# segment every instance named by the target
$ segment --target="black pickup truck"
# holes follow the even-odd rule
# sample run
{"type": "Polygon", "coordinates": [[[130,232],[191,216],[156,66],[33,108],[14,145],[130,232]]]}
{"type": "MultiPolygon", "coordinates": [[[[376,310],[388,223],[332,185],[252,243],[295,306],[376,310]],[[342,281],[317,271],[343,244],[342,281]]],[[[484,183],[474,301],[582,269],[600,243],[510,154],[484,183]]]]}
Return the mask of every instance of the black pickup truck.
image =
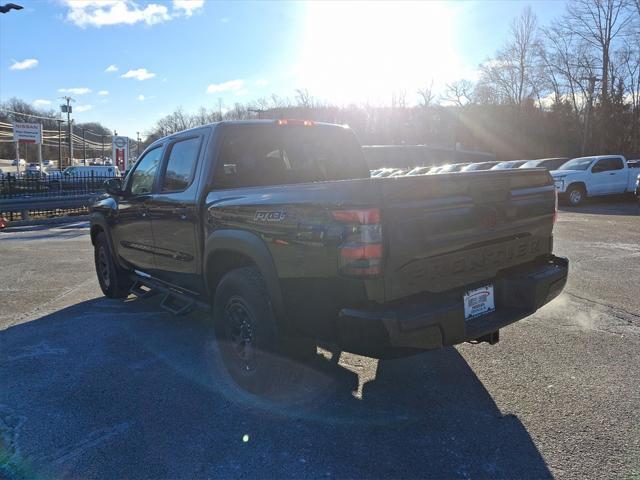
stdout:
{"type": "Polygon", "coordinates": [[[146,149],[124,180],[116,178],[107,181],[107,194],[91,207],[91,237],[95,250],[95,264],[102,292],[112,298],[163,292],[162,307],[179,314],[198,306],[209,311],[224,363],[233,379],[255,393],[276,386],[275,357],[315,354],[317,340],[337,345],[344,350],[380,358],[409,354],[468,341],[497,342],[499,329],[527,316],[557,296],[566,285],[568,260],[552,255],[552,231],[556,215],[556,191],[550,175],[543,169],[520,169],[371,179],[359,143],[349,127],[296,120],[218,122],[159,139],[146,149]]]}

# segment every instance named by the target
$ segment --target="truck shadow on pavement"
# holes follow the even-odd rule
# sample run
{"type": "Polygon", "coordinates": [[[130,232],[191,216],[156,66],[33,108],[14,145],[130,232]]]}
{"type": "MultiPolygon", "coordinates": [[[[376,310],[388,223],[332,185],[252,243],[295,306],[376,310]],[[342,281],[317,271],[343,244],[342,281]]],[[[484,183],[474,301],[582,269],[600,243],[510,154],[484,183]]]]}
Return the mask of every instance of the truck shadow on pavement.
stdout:
{"type": "Polygon", "coordinates": [[[195,478],[284,477],[465,478],[470,477],[547,478],[552,476],[526,429],[514,415],[503,415],[462,356],[452,348],[398,360],[376,362],[362,357],[351,356],[347,367],[319,356],[304,368],[304,379],[288,400],[275,402],[247,396],[230,387],[210,357],[211,330],[204,314],[177,318],[160,311],[155,299],[122,302],[100,298],[84,302],[0,332],[0,477],[15,478],[195,478]],[[371,378],[360,389],[362,398],[357,398],[358,376],[371,378]]]}

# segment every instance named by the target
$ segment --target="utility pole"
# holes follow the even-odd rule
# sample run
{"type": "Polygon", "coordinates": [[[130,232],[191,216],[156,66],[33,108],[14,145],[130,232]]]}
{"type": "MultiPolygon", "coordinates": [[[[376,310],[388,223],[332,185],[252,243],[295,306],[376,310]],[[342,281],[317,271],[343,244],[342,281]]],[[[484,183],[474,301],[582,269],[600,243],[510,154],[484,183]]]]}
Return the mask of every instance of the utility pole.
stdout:
{"type": "Polygon", "coordinates": [[[69,156],[69,160],[70,166],[73,165],[73,152],[72,129],[72,125],[70,115],[72,112],[72,108],[70,104],[74,99],[68,96],[63,96],[62,99],[66,101],[66,105],[61,105],[61,111],[67,114],[68,132],[69,156]]]}
{"type": "Polygon", "coordinates": [[[82,132],[83,148],[83,165],[86,165],[86,149],[85,132],[85,128],[82,128],[82,132]]]}
{"type": "Polygon", "coordinates": [[[62,168],[62,149],[61,144],[62,146],[61,127],[62,121],[63,120],[59,119],[57,120],[58,124],[58,169],[61,170],[62,168]]]}
{"type": "Polygon", "coordinates": [[[102,134],[101,137],[102,148],[101,153],[102,161],[104,164],[105,159],[104,148],[105,148],[104,141],[104,134],[102,134]]]}
{"type": "Polygon", "coordinates": [[[136,132],[137,136],[136,153],[136,160],[139,156],[140,138],[140,133],[138,132],[136,132]]]}

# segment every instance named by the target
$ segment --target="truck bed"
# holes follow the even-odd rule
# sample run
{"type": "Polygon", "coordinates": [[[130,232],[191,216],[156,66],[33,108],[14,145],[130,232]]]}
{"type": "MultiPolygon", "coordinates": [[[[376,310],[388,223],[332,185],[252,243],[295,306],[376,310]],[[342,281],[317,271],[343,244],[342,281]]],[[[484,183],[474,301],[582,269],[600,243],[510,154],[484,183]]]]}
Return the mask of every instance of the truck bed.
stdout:
{"type": "Polygon", "coordinates": [[[209,193],[206,202],[210,225],[216,228],[244,228],[260,235],[271,250],[281,281],[336,278],[338,274],[337,251],[341,239],[339,226],[330,216],[335,209],[380,207],[383,239],[383,263],[381,276],[362,281],[367,300],[379,303],[389,302],[423,292],[440,292],[464,285],[471,285],[494,276],[499,270],[527,262],[551,253],[553,220],[555,213],[555,190],[548,172],[542,169],[465,172],[451,174],[388,178],[374,178],[213,191],[209,193]]]}

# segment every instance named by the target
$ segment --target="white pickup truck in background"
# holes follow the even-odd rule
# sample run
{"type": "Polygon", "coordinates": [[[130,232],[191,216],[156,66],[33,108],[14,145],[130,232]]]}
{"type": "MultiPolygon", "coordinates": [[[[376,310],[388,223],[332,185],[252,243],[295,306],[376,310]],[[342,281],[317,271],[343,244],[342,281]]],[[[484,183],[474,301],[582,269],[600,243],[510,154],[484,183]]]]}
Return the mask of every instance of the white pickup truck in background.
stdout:
{"type": "Polygon", "coordinates": [[[604,155],[576,158],[571,160],[562,165],[558,170],[551,171],[559,197],[573,207],[582,203],[587,196],[598,196],[633,193],[636,187],[637,174],[635,169],[629,169],[625,157],[621,155],[604,155]]]}

